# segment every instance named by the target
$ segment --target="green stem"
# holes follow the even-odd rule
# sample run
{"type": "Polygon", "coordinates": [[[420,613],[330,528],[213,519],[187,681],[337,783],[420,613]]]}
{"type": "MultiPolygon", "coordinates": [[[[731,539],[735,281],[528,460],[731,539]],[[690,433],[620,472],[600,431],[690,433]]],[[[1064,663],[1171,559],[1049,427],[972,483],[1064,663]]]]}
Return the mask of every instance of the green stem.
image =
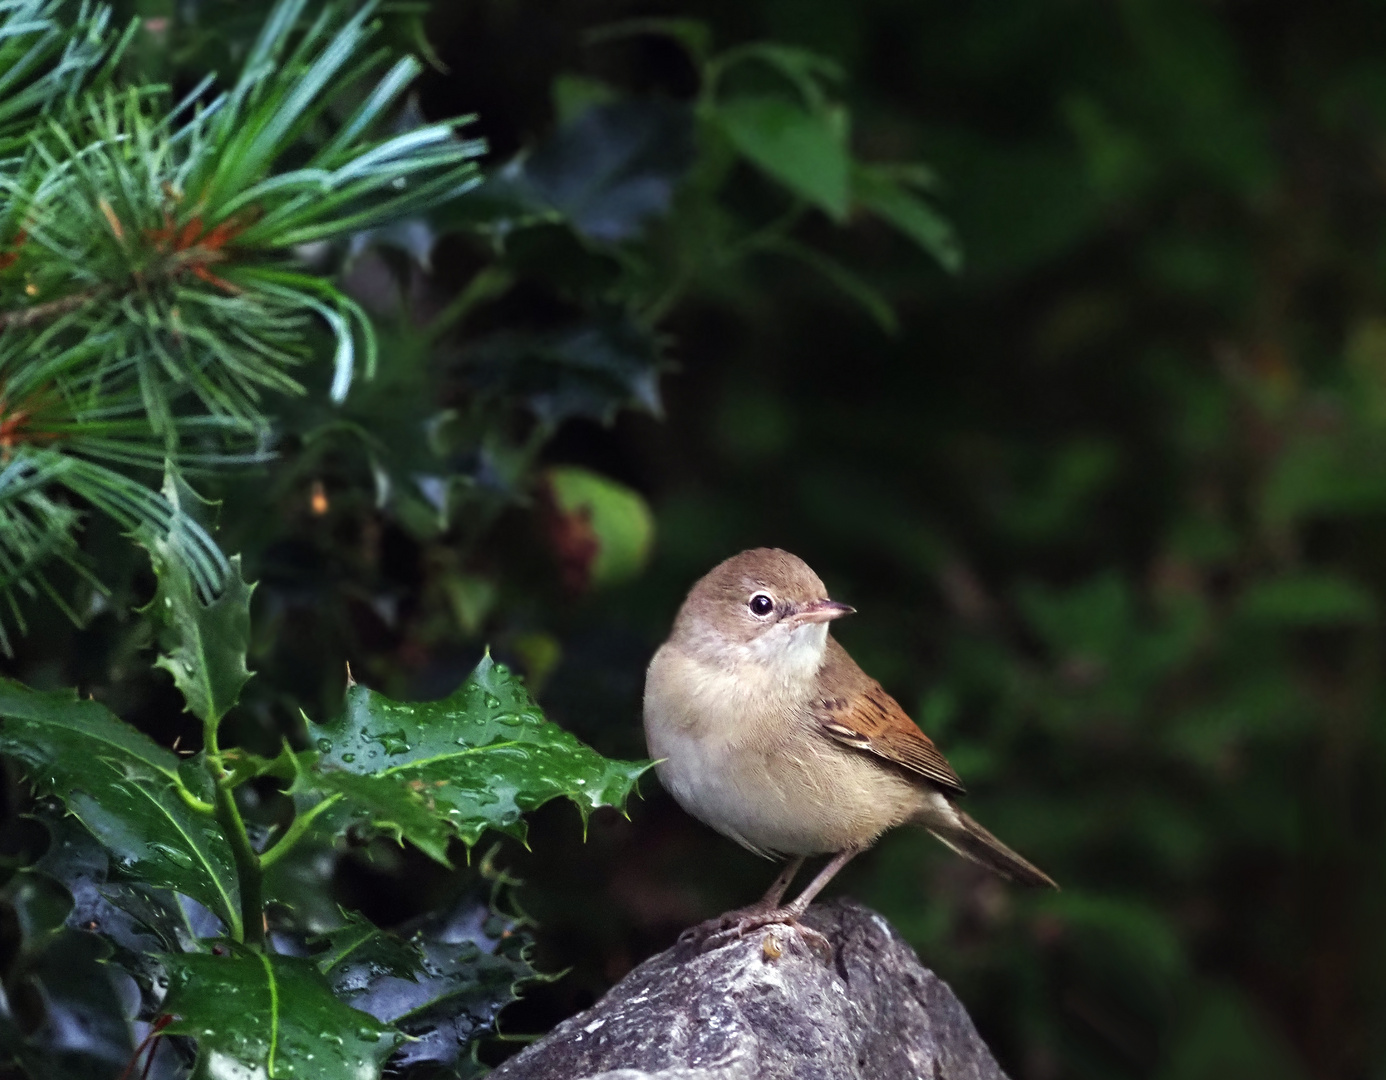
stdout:
{"type": "Polygon", "coordinates": [[[264,943],[263,871],[260,859],[254,850],[234,796],[229,775],[222,766],[217,735],[218,718],[209,715],[204,724],[204,745],[206,765],[214,785],[214,806],[216,818],[231,847],[236,867],[240,894],[242,931],[236,938],[253,947],[262,947],[264,943]]]}
{"type": "Polygon", "coordinates": [[[286,854],[301,837],[308,831],[316,817],[340,800],[342,796],[334,794],[324,799],[308,810],[297,815],[279,839],[259,857],[259,864],[262,871],[266,870],[286,854]]]}
{"type": "Polygon", "coordinates": [[[198,813],[208,815],[214,815],[216,811],[215,805],[205,802],[197,797],[180,782],[175,782],[175,788],[185,804],[198,813]]]}

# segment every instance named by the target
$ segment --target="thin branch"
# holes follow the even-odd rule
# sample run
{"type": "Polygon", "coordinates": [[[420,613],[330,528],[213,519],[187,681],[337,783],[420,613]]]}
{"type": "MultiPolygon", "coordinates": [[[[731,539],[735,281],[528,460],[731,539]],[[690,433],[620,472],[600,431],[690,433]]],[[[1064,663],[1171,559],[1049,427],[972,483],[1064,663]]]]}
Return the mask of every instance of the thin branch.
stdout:
{"type": "Polygon", "coordinates": [[[108,298],[115,290],[111,284],[104,284],[99,286],[27,308],[10,311],[0,312],[0,331],[13,328],[22,329],[52,320],[82,307],[91,302],[108,298]]]}

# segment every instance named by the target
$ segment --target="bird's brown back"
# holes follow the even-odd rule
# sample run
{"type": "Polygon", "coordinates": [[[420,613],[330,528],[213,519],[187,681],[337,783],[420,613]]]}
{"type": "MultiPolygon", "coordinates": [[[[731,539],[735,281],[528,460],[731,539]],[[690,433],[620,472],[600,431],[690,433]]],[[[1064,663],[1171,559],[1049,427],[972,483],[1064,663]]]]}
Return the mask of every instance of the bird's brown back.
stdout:
{"type": "Polygon", "coordinates": [[[842,744],[876,756],[955,794],[966,793],[962,782],[945,757],[881,684],[867,675],[838,642],[829,635],[825,659],[819,674],[819,699],[812,708],[823,734],[842,744]]]}

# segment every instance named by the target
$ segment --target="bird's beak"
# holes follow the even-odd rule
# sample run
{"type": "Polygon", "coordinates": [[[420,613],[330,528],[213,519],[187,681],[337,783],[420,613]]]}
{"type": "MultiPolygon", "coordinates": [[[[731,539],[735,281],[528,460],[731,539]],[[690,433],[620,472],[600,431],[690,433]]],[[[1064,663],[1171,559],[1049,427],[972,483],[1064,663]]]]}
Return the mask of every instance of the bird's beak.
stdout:
{"type": "Polygon", "coordinates": [[[848,605],[827,599],[823,599],[810,602],[797,608],[790,617],[791,621],[801,624],[814,623],[826,623],[841,617],[855,613],[856,609],[848,605]]]}

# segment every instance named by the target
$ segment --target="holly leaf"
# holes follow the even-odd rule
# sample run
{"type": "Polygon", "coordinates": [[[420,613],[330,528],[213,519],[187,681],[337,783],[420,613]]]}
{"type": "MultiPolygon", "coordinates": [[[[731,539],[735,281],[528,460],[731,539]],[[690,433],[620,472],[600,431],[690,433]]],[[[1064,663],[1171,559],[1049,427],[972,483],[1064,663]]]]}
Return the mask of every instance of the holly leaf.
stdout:
{"type": "Polygon", "coordinates": [[[508,163],[476,189],[457,198],[442,214],[447,222],[503,231],[546,221],[562,220],[585,239],[605,244],[637,238],[649,221],[668,213],[677,186],[696,158],[692,109],[683,103],[653,99],[597,103],[575,114],[533,151],[508,163]]]}
{"type": "Polygon", "coordinates": [[[486,656],[456,693],[437,702],[399,703],[355,683],[348,688],[345,714],[335,722],[312,726],[310,735],[321,755],[294,780],[302,814],[312,799],[333,803],[316,813],[332,813],[339,829],[364,826],[409,841],[443,862],[446,839],[456,837],[471,846],[488,827],[524,840],[527,830],[521,815],[561,796],[575,803],[584,819],[599,807],[621,807],[649,762],[609,761],[542,716],[520,680],[486,656]]]}
{"type": "MultiPolygon", "coordinates": [[[[121,993],[130,982],[116,969],[103,963],[105,947],[97,937],[60,927],[27,943],[31,947],[7,972],[7,991],[28,1004],[28,1016],[20,1017],[7,1000],[0,1001],[0,1060],[22,1064],[26,1075],[45,1080],[89,1080],[94,1076],[114,1076],[132,1055],[138,1038],[132,1019],[139,995],[121,993]]],[[[14,897],[11,902],[26,903],[23,897],[14,897]]],[[[37,883],[30,877],[24,884],[31,887],[37,883]]]]}
{"type": "Polygon", "coordinates": [[[579,417],[610,423],[620,408],[637,407],[657,416],[662,412],[657,380],[662,364],[659,342],[650,332],[622,316],[608,315],[552,333],[501,332],[479,341],[464,353],[465,374],[477,389],[502,399],[523,400],[539,420],[554,427],[570,418],[579,417]]]}
{"type": "Polygon", "coordinates": [[[55,794],[113,856],[123,872],[148,884],[168,888],[193,898],[220,918],[234,934],[240,934],[239,891],[230,848],[211,816],[193,809],[183,797],[176,756],[119,719],[95,700],[80,701],[74,691],[38,692],[12,680],[0,679],[0,752],[17,761],[39,794],[55,794]]]}
{"type": "Polygon", "coordinates": [[[239,556],[232,556],[221,594],[208,603],[199,598],[189,573],[179,560],[169,557],[163,544],[151,544],[148,548],[158,584],[153,600],[140,611],[154,623],[161,654],[154,665],[169,672],[186,700],[188,710],[204,722],[220,720],[238,700],[241,690],[252,675],[245,665],[250,630],[249,602],[254,588],[241,577],[239,556]]]}
{"type": "MultiPolygon", "coordinates": [[[[140,1007],[140,992],[128,976],[108,960],[108,944],[78,921],[84,903],[46,872],[38,872],[41,863],[16,873],[0,892],[0,907],[6,927],[5,993],[0,995],[0,1063],[21,1065],[24,1075],[45,1080],[90,1080],[92,1076],[113,1077],[130,1059],[149,1026],[133,1019],[140,1007]]],[[[169,1054],[157,1061],[151,1077],[168,1078],[169,1054]]],[[[96,857],[105,858],[88,836],[86,843],[96,857]]],[[[67,820],[68,827],[80,834],[81,828],[67,820]]]]}
{"type": "Polygon", "coordinates": [[[222,922],[200,905],[169,890],[151,888],[141,883],[114,879],[108,853],[89,831],[71,816],[59,816],[56,811],[38,816],[50,834],[49,848],[25,873],[39,875],[60,884],[70,894],[71,906],[64,923],[73,930],[101,935],[110,947],[110,959],[132,977],[149,1003],[162,999],[162,970],[150,954],[168,951],[197,951],[200,938],[219,936],[222,931],[222,922]]]}
{"type": "Polygon", "coordinates": [[[677,185],[696,157],[692,110],[683,103],[651,99],[619,101],[590,107],[561,127],[523,163],[523,178],[581,234],[598,242],[616,242],[637,236],[648,220],[668,212],[677,185]]]}
{"type": "Polygon", "coordinates": [[[403,1037],[395,1029],[340,1001],[316,966],[308,959],[255,952],[223,940],[213,953],[161,955],[170,980],[163,1010],[177,1018],[165,1032],[192,1037],[199,1046],[199,1075],[292,1078],[307,1080],[366,1080],[380,1076],[381,1068],[403,1037]]]}
{"type": "Polygon", "coordinates": [[[318,939],[326,947],[313,958],[340,998],[405,1032],[411,1039],[400,1046],[390,1063],[393,1070],[425,1062],[452,1066],[476,1039],[493,1030],[500,1010],[518,997],[519,984],[538,977],[523,955],[528,939],[516,933],[513,923],[493,911],[488,904],[468,897],[450,910],[417,923],[403,936],[382,931],[355,914],[347,925],[318,939]]]}
{"type": "Polygon", "coordinates": [[[387,933],[356,912],[347,912],[345,924],[309,939],[308,945],[313,951],[311,959],[344,1001],[351,1001],[364,991],[372,980],[380,977],[411,978],[422,963],[422,954],[418,948],[393,934],[387,933]]]}
{"type": "Polygon", "coordinates": [[[334,821],[337,832],[354,825],[366,825],[372,832],[388,835],[400,843],[406,838],[422,851],[444,865],[451,866],[447,853],[448,844],[457,834],[422,783],[416,781],[401,781],[389,776],[364,775],[335,769],[314,770],[302,769],[288,793],[312,802],[324,795],[337,803],[329,821],[334,821]]]}

